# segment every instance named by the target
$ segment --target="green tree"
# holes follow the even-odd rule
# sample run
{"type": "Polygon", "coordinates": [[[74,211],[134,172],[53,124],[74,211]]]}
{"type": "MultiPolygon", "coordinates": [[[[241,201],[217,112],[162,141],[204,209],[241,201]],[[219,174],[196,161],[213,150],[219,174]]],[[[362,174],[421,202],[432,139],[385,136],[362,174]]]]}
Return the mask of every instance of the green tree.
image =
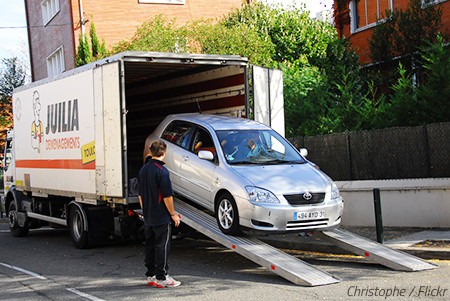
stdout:
{"type": "Polygon", "coordinates": [[[264,5],[261,1],[256,3],[248,4],[230,13],[221,23],[229,28],[243,24],[254,30],[262,36],[264,41],[271,42],[276,49],[272,60],[282,63],[286,62],[303,64],[311,60],[315,60],[324,56],[328,43],[336,38],[336,31],[330,24],[309,18],[308,13],[298,8],[290,6],[291,7],[264,5]]]}
{"type": "Polygon", "coordinates": [[[435,42],[441,24],[442,14],[442,7],[439,5],[430,5],[432,0],[410,0],[408,7],[404,10],[395,8],[384,12],[381,19],[374,28],[371,36],[368,40],[370,51],[370,56],[375,63],[383,63],[388,62],[395,57],[407,55],[413,60],[420,54],[416,54],[421,48],[427,45],[425,41],[435,42]]]}
{"type": "Polygon", "coordinates": [[[351,129],[362,124],[358,117],[362,112],[360,107],[364,107],[364,94],[362,90],[364,85],[360,75],[360,68],[359,57],[351,48],[347,41],[343,39],[337,39],[336,29],[326,22],[310,19],[308,13],[295,7],[269,6],[259,3],[245,5],[240,9],[234,11],[221,22],[226,26],[231,28],[244,24],[253,29],[262,36],[264,41],[271,42],[274,46],[273,67],[281,68],[284,73],[284,88],[286,131],[288,137],[336,132],[341,129],[351,129]]]}
{"type": "Polygon", "coordinates": [[[422,48],[422,64],[424,71],[421,75],[420,84],[418,88],[418,96],[420,103],[419,109],[422,115],[421,122],[426,122],[428,123],[450,121],[450,48],[444,41],[442,35],[437,35],[437,42],[434,44],[429,43],[427,47],[422,48]]]}
{"type": "Polygon", "coordinates": [[[0,109],[1,113],[0,118],[0,147],[1,153],[3,152],[7,130],[12,127],[12,94],[14,89],[26,83],[26,73],[25,68],[21,60],[16,57],[11,58],[5,58],[1,60],[0,69],[0,109]]]}
{"type": "Polygon", "coordinates": [[[116,53],[128,50],[131,51],[147,51],[170,52],[189,52],[189,46],[186,40],[187,33],[186,32],[186,26],[182,27],[177,27],[175,23],[176,19],[168,20],[166,16],[162,15],[158,15],[152,18],[151,18],[140,26],[133,37],[130,41],[122,41],[113,47],[113,52],[116,53]]]}
{"type": "Polygon", "coordinates": [[[217,54],[240,55],[248,58],[251,64],[260,65],[271,66],[274,52],[274,46],[266,36],[256,32],[249,26],[245,24],[234,26],[229,28],[221,24],[212,24],[209,22],[191,29],[191,36],[189,40],[195,45],[199,45],[202,53],[211,54],[217,54]]]}
{"type": "Polygon", "coordinates": [[[400,76],[396,83],[392,87],[393,93],[390,98],[391,100],[391,109],[392,119],[389,126],[410,126],[420,124],[420,117],[417,108],[418,108],[417,89],[413,82],[412,76],[408,73],[401,63],[399,63],[398,71],[400,76]]]}
{"type": "Polygon", "coordinates": [[[105,41],[103,40],[101,45],[100,43],[97,35],[95,26],[94,22],[91,22],[90,33],[92,56],[93,60],[96,60],[107,56],[106,46],[105,45],[105,41]]]}
{"type": "Polygon", "coordinates": [[[92,55],[90,50],[88,41],[85,35],[83,36],[80,32],[79,38],[79,42],[77,50],[76,59],[76,67],[81,66],[90,63],[92,60],[92,55]]]}
{"type": "Polygon", "coordinates": [[[231,28],[226,27],[221,24],[213,23],[212,20],[202,20],[189,23],[183,26],[176,26],[175,19],[169,20],[164,15],[159,15],[150,19],[138,28],[136,33],[130,41],[121,41],[118,45],[112,46],[115,53],[128,50],[135,51],[180,52],[190,53],[223,54],[230,54],[248,57],[250,62],[254,64],[268,64],[272,61],[273,47],[271,43],[265,43],[265,40],[248,26],[244,24],[231,28]]]}
{"type": "Polygon", "coordinates": [[[97,60],[105,57],[109,55],[108,51],[106,49],[105,43],[104,39],[101,45],[100,45],[98,37],[96,31],[95,25],[92,21],[89,33],[91,42],[91,46],[90,48],[88,40],[85,34],[84,37],[80,32],[79,39],[79,43],[77,49],[76,57],[75,62],[76,60],[76,67],[81,66],[97,60]]]}
{"type": "Polygon", "coordinates": [[[442,10],[441,5],[430,5],[432,0],[410,0],[408,6],[405,10],[395,8],[382,13],[381,19],[377,21],[377,26],[373,28],[372,34],[368,41],[370,51],[369,55],[373,61],[373,66],[366,69],[367,77],[374,81],[377,86],[383,91],[388,94],[393,93],[389,89],[392,85],[396,84],[400,75],[397,68],[399,62],[401,60],[403,67],[410,76],[420,68],[419,63],[421,54],[421,49],[429,42],[434,43],[440,27],[442,18],[442,10]]]}
{"type": "Polygon", "coordinates": [[[318,67],[310,66],[298,66],[290,67],[282,66],[284,85],[285,113],[286,137],[293,137],[314,135],[321,134],[328,131],[324,127],[324,121],[326,121],[328,102],[328,90],[324,79],[318,67]]]}
{"type": "Polygon", "coordinates": [[[17,57],[11,58],[5,58],[1,60],[0,75],[0,97],[1,109],[2,113],[0,117],[0,125],[5,126],[11,122],[12,110],[11,102],[12,98],[12,93],[14,88],[21,86],[25,83],[26,77],[25,71],[22,65],[17,57]]]}

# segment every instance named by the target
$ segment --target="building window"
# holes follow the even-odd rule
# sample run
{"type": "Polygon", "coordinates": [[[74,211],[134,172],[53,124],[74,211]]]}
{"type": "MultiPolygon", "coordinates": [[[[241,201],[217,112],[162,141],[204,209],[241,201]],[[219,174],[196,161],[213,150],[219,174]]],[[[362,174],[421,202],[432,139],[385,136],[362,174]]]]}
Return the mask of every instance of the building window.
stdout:
{"type": "Polygon", "coordinates": [[[60,9],[59,4],[59,0],[45,0],[41,2],[42,12],[43,24],[44,26],[48,24],[54,16],[58,13],[60,9]]]}
{"type": "Polygon", "coordinates": [[[63,72],[65,69],[64,58],[64,54],[63,47],[61,46],[47,58],[47,63],[48,77],[50,77],[63,72]]]}
{"type": "Polygon", "coordinates": [[[422,6],[423,8],[429,6],[438,4],[444,2],[449,1],[447,0],[422,0],[422,6]]]}
{"type": "Polygon", "coordinates": [[[351,31],[352,33],[370,28],[376,25],[377,20],[378,20],[385,16],[385,10],[392,10],[393,6],[393,0],[351,0],[350,3],[351,31]]]}
{"type": "Polygon", "coordinates": [[[184,5],[185,4],[185,0],[140,0],[137,2],[141,3],[145,3],[162,4],[180,4],[184,5]]]}

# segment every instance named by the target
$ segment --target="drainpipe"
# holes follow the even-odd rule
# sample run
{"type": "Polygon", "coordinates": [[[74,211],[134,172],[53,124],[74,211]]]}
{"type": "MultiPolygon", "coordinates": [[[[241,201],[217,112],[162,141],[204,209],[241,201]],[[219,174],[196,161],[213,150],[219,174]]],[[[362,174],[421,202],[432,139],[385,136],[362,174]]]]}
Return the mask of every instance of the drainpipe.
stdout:
{"type": "Polygon", "coordinates": [[[85,24],[83,16],[83,13],[82,0],[77,1],[79,2],[79,7],[80,19],[81,31],[83,40],[85,36],[85,27],[84,23],[85,24]]]}

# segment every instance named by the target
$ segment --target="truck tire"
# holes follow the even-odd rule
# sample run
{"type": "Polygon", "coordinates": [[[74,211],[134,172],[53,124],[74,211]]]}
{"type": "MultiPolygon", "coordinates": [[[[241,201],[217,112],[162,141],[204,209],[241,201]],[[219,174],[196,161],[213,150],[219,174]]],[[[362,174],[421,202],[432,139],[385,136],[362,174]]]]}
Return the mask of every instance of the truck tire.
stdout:
{"type": "Polygon", "coordinates": [[[29,229],[28,225],[23,226],[23,227],[19,226],[18,221],[16,206],[15,202],[13,200],[9,205],[8,211],[9,225],[9,226],[11,234],[15,237],[22,237],[27,235],[29,231],[29,229]]]}
{"type": "Polygon", "coordinates": [[[84,230],[87,223],[86,216],[84,213],[82,208],[78,206],[71,206],[69,220],[69,229],[72,240],[75,247],[79,249],[83,249],[88,248],[88,232],[84,230]]]}
{"type": "Polygon", "coordinates": [[[236,235],[242,233],[239,224],[239,216],[237,207],[235,202],[232,196],[228,193],[223,193],[225,194],[220,195],[218,199],[215,212],[218,225],[219,229],[225,234],[232,235],[236,235]]]}

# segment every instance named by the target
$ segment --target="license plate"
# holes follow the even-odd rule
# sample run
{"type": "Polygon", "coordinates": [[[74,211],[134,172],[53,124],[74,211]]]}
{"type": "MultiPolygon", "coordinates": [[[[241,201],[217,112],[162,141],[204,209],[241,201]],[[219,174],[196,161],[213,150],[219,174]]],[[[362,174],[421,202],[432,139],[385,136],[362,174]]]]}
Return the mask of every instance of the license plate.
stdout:
{"type": "Polygon", "coordinates": [[[294,215],[294,220],[307,220],[316,219],[325,218],[325,210],[319,210],[321,211],[302,212],[295,212],[294,215]]]}

